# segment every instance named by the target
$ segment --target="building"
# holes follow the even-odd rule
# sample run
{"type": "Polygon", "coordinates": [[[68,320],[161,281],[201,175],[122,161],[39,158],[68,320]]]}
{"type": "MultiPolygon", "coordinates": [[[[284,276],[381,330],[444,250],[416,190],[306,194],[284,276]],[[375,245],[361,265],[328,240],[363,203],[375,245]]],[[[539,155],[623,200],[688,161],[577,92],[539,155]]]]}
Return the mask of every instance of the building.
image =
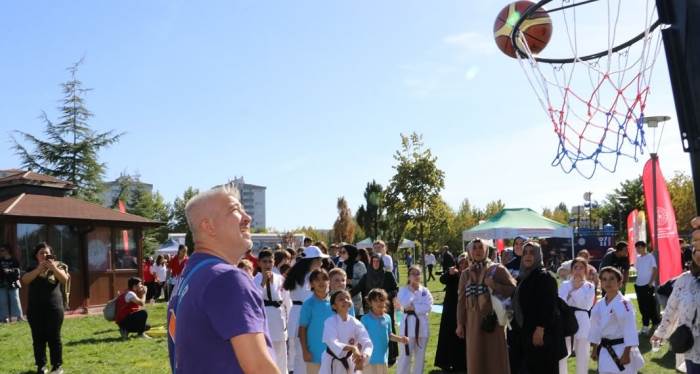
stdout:
{"type": "MultiPolygon", "coordinates": [[[[68,266],[70,277],[70,301],[67,313],[85,312],[90,307],[103,305],[126,288],[128,279],[133,276],[142,276],[143,229],[159,226],[163,224],[131,214],[121,212],[67,196],[75,187],[68,182],[49,176],[26,171],[5,171],[0,178],[0,241],[9,244],[23,268],[34,265],[33,249],[40,242],[47,242],[53,247],[55,257],[68,266]]],[[[27,286],[21,290],[22,303],[26,308],[27,286]]]]}
{"type": "Polygon", "coordinates": [[[239,188],[241,195],[241,202],[245,210],[252,217],[251,228],[266,228],[266,218],[265,201],[266,187],[264,186],[254,185],[245,183],[244,178],[240,177],[228,182],[227,185],[234,185],[239,188]]]}
{"type": "MultiPolygon", "coordinates": [[[[104,182],[103,203],[105,207],[111,208],[115,206],[115,199],[120,195],[122,188],[121,183],[117,180],[113,180],[115,181],[104,182]]],[[[134,196],[139,189],[148,191],[149,193],[153,193],[153,185],[148,183],[144,183],[139,181],[130,184],[129,189],[128,196],[134,196]]],[[[129,201],[126,201],[127,207],[129,207],[129,201]]]]}

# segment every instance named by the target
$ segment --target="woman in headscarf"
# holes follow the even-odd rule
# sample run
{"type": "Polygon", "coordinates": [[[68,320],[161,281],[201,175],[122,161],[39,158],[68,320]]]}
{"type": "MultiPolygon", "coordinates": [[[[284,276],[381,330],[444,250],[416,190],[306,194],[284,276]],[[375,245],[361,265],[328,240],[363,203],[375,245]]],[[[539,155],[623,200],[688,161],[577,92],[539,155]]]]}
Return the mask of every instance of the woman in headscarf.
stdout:
{"type": "Polygon", "coordinates": [[[474,239],[468,245],[471,261],[470,266],[461,274],[458,287],[457,325],[456,334],[461,338],[466,338],[466,358],[467,372],[472,373],[509,374],[510,370],[508,359],[505,328],[499,325],[491,301],[491,293],[500,298],[509,298],[515,290],[516,282],[504,266],[493,262],[487,257],[487,246],[479,239],[474,239]]]}
{"type": "MultiPolygon", "coordinates": [[[[399,289],[398,285],[393,273],[384,269],[382,257],[381,253],[374,253],[370,260],[370,266],[366,273],[355,287],[352,287],[351,294],[354,297],[360,293],[363,300],[367,300],[367,297],[372,289],[379,288],[384,290],[388,296],[388,305],[387,312],[391,319],[391,329],[392,333],[396,333],[395,325],[394,306],[394,301],[399,289]]],[[[389,357],[389,364],[393,365],[398,354],[398,346],[396,342],[390,342],[389,357]]],[[[366,304],[365,310],[370,310],[370,306],[366,304]]]]}
{"type": "MultiPolygon", "coordinates": [[[[359,261],[358,254],[358,250],[354,245],[346,244],[341,248],[340,255],[341,260],[340,267],[346,272],[349,289],[358,285],[363,276],[367,273],[367,269],[365,265],[362,261],[359,261]]],[[[361,294],[357,294],[351,299],[355,307],[355,316],[359,319],[363,314],[363,302],[361,294]]]]}
{"type": "Polygon", "coordinates": [[[468,254],[465,252],[458,256],[456,266],[445,267],[439,281],[445,285],[445,293],[435,360],[435,366],[442,368],[445,371],[453,371],[462,372],[466,371],[466,353],[465,340],[458,337],[455,333],[457,321],[458,287],[461,273],[469,267],[468,254]]]}
{"type": "Polygon", "coordinates": [[[558,361],[567,356],[567,350],[558,311],[558,287],[555,278],[548,272],[544,266],[541,247],[537,243],[529,241],[524,245],[520,268],[518,284],[513,300],[515,321],[521,329],[522,333],[521,345],[526,368],[530,373],[547,374],[555,374],[559,372],[558,361]]]}

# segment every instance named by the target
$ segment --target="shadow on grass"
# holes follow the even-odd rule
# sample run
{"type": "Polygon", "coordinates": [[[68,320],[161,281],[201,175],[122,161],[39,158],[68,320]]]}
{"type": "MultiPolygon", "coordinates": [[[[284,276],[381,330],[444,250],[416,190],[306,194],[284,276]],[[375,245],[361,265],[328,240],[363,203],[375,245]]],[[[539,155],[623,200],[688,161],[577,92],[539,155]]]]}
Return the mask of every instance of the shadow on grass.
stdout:
{"type": "Polygon", "coordinates": [[[119,342],[124,342],[127,341],[119,337],[106,337],[104,338],[88,338],[80,340],[70,341],[64,344],[66,346],[72,346],[90,344],[108,343],[119,342]]]}

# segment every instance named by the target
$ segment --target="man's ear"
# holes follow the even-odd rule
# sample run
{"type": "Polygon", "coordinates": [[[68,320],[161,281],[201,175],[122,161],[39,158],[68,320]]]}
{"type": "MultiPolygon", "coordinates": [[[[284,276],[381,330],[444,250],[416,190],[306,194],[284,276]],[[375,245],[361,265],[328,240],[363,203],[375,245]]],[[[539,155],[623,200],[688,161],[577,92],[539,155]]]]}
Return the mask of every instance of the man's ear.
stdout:
{"type": "Polygon", "coordinates": [[[210,236],[214,237],[216,236],[216,232],[215,227],[212,220],[211,219],[207,217],[208,218],[204,218],[200,221],[199,228],[204,232],[210,236]]]}

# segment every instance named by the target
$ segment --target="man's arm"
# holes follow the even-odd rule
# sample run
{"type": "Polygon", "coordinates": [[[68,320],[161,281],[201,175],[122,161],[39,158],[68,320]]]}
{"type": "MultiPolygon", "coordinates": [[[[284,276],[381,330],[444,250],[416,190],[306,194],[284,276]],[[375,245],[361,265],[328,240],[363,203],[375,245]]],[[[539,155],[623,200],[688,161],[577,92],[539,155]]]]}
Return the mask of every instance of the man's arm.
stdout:
{"type": "Polygon", "coordinates": [[[263,373],[280,374],[279,370],[270,355],[266,343],[264,333],[251,333],[239,335],[230,339],[234,353],[244,373],[263,373]]]}

